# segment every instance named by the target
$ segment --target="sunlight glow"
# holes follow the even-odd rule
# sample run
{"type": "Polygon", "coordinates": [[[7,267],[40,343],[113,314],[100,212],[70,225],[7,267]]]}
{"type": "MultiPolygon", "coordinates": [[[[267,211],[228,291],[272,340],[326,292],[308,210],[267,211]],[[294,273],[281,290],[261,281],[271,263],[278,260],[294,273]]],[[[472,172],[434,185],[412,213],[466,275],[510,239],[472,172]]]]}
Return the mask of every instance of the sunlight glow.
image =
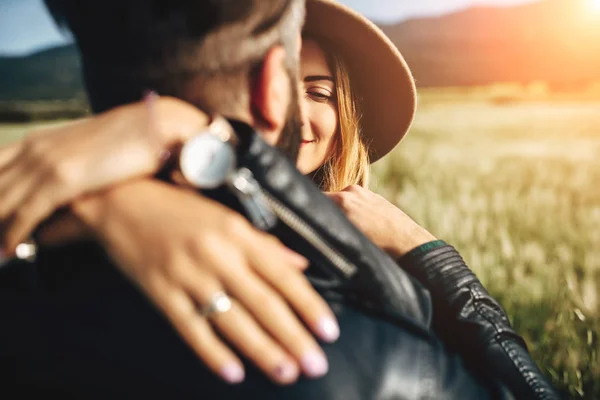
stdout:
{"type": "Polygon", "coordinates": [[[600,13],[600,0],[587,0],[589,1],[590,9],[594,12],[600,13]]]}

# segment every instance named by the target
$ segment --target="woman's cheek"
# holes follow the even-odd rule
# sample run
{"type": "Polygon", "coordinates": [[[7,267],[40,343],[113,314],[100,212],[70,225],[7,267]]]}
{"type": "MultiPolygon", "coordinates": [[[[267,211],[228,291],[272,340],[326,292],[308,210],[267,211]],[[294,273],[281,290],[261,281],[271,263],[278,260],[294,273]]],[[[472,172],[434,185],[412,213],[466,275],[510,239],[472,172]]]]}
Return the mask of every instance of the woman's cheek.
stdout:
{"type": "Polygon", "coordinates": [[[336,110],[334,105],[328,103],[326,110],[324,110],[322,117],[323,132],[322,136],[324,140],[329,141],[333,138],[337,130],[337,122],[338,118],[336,110]]]}
{"type": "Polygon", "coordinates": [[[300,150],[297,166],[301,172],[305,174],[312,172],[320,167],[326,160],[330,152],[330,147],[337,129],[337,113],[333,104],[318,103],[309,99],[304,104],[306,115],[308,120],[303,129],[309,129],[311,133],[305,132],[304,137],[316,139],[315,143],[303,145],[300,150]]]}
{"type": "Polygon", "coordinates": [[[321,140],[326,153],[334,149],[331,149],[332,143],[334,142],[334,138],[338,129],[338,120],[337,113],[334,107],[331,107],[327,110],[326,115],[323,115],[323,122],[321,140]]]}

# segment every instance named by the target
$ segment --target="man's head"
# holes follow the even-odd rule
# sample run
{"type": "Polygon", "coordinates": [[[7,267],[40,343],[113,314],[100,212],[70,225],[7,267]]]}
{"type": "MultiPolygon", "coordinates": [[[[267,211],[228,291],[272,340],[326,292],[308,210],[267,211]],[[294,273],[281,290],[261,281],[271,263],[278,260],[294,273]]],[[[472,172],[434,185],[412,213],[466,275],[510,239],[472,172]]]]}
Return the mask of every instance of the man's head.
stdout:
{"type": "Polygon", "coordinates": [[[299,131],[290,136],[289,131],[299,130],[299,114],[297,84],[300,32],[304,17],[304,0],[110,0],[81,2],[77,0],[45,0],[57,22],[71,30],[82,55],[84,78],[93,112],[100,112],[119,105],[139,100],[145,91],[154,90],[163,95],[171,95],[190,102],[209,113],[218,113],[246,121],[263,131],[268,139],[275,141],[283,129],[287,134],[281,135],[280,144],[290,154],[295,156],[300,139],[299,131]]]}

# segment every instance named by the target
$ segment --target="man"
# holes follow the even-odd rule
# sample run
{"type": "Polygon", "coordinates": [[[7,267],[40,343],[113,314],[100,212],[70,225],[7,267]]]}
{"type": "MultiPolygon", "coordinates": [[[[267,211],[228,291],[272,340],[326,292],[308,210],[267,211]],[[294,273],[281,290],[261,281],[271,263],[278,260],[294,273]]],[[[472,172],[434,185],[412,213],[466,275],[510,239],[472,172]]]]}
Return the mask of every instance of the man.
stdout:
{"type": "MultiPolygon", "coordinates": [[[[191,307],[209,305],[214,294],[225,290],[234,295],[238,303],[227,313],[213,321],[220,333],[280,384],[297,380],[300,364],[305,375],[319,377],[327,371],[327,362],[319,346],[284,301],[288,301],[303,318],[324,340],[335,340],[338,331],[333,314],[303,276],[300,269],[307,261],[290,253],[280,244],[255,230],[237,214],[213,202],[157,182],[148,181],[129,185],[101,198],[86,200],[73,205],[74,212],[89,225],[98,227],[103,243],[119,266],[166,315],[185,339],[214,372],[233,383],[244,379],[240,361],[215,334],[210,324],[191,307]],[[161,216],[164,222],[156,223],[171,234],[168,246],[159,232],[149,233],[131,223],[161,216]],[[136,248],[150,248],[153,254],[135,252],[136,248]],[[122,235],[132,229],[127,245],[122,235]],[[286,282],[286,287],[278,291],[278,281],[286,282]],[[110,208],[110,216],[101,215],[106,207],[110,208]],[[197,247],[192,255],[189,250],[190,243],[197,247]],[[138,239],[139,243],[131,243],[131,237],[138,239]],[[262,279],[275,282],[268,286],[262,279]]],[[[279,135],[287,123],[297,121],[296,84],[295,71],[299,49],[298,33],[303,19],[304,3],[296,1],[241,2],[221,5],[202,2],[171,6],[161,2],[107,2],[90,6],[64,1],[51,3],[56,14],[65,19],[78,40],[84,61],[84,72],[93,109],[97,112],[136,100],[149,88],[182,97],[206,109],[234,116],[253,124],[275,140],[280,136],[280,148],[297,151],[299,135],[279,135]],[[93,21],[109,21],[117,16],[122,19],[111,24],[111,31],[101,30],[93,21]]],[[[95,270],[87,259],[81,263],[84,277],[95,270]]],[[[49,267],[50,275],[56,275],[57,268],[49,267]]],[[[70,258],[76,249],[67,251],[70,258]]]]}
{"type": "MultiPolygon", "coordinates": [[[[17,288],[2,293],[2,318],[8,325],[0,334],[13,348],[1,350],[3,365],[13,366],[9,376],[17,383],[37,385],[29,389],[53,389],[78,397],[101,398],[110,396],[239,398],[243,395],[271,398],[412,398],[427,396],[454,398],[485,398],[489,392],[466,372],[456,358],[449,356],[432,335],[381,321],[337,304],[336,312],[345,334],[337,344],[325,347],[333,369],[326,379],[302,382],[287,389],[276,387],[251,368],[246,383],[236,387],[218,382],[200,365],[164,322],[128,284],[106,267],[108,260],[92,246],[88,252],[72,248],[44,255],[39,264],[69,270],[85,263],[85,278],[77,280],[77,287],[63,288],[53,294],[23,295],[17,288]],[[103,284],[90,284],[93,278],[103,284]],[[97,267],[98,274],[88,274],[97,267]]],[[[215,111],[245,120],[275,138],[294,115],[289,106],[296,85],[288,72],[294,68],[292,45],[299,32],[299,23],[288,38],[269,33],[272,26],[293,21],[287,18],[301,2],[173,2],[122,1],[77,7],[76,2],[62,1],[55,7],[72,29],[82,50],[86,80],[94,109],[98,111],[135,100],[149,87],[187,100],[211,112],[215,111]],[[235,35],[227,36],[227,32],[257,33],[262,38],[240,51],[235,35]],[[282,50],[277,40],[288,44],[282,50]]],[[[191,288],[178,290],[184,281],[211,281],[211,276],[186,274],[190,269],[163,278],[159,272],[148,277],[155,256],[148,259],[148,269],[134,269],[144,262],[129,253],[127,244],[120,243],[118,216],[130,219],[137,209],[148,210],[149,201],[132,204],[126,211],[105,208],[102,201],[91,198],[74,205],[74,213],[101,232],[100,237],[111,256],[168,317],[174,326],[200,356],[206,354],[208,344],[221,347],[223,360],[232,356],[210,329],[209,321],[197,315],[192,296],[202,305],[219,286],[190,296],[191,288]]],[[[222,208],[206,203],[194,211],[194,202],[206,201],[161,184],[144,182],[117,189],[109,195],[114,204],[135,193],[156,202],[159,197],[182,211],[180,224],[201,210],[196,226],[201,228],[212,211],[222,220],[228,215],[222,208]]],[[[232,342],[245,350],[231,326],[249,320],[240,303],[211,321],[232,342]]],[[[281,360],[286,352],[263,365],[255,346],[247,352],[276,381],[285,383],[296,379],[298,372],[281,360]]],[[[209,367],[231,383],[240,381],[240,371],[218,359],[204,360],[209,367]]],[[[313,347],[311,361],[302,365],[304,374],[319,376],[326,370],[313,347]]],[[[284,134],[284,147],[294,153],[294,141],[284,134]]],[[[179,214],[169,209],[164,218],[165,225],[179,214]]],[[[139,239],[155,245],[146,232],[139,239]]],[[[306,348],[294,355],[305,361],[306,348]]],[[[237,282],[250,282],[249,276],[237,282]]]]}

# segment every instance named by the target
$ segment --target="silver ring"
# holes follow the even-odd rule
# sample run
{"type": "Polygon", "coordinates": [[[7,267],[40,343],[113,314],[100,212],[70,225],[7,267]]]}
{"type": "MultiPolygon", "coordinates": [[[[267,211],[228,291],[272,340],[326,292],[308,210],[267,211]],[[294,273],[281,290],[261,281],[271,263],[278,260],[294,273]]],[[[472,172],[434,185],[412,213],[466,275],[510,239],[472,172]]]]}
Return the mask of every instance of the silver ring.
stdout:
{"type": "Polygon", "coordinates": [[[232,302],[230,297],[225,293],[221,291],[214,294],[211,299],[207,305],[199,308],[198,311],[200,315],[206,318],[210,318],[216,316],[214,315],[222,314],[230,310],[232,306],[232,302]]]}
{"type": "Polygon", "coordinates": [[[32,262],[36,260],[38,249],[37,243],[32,239],[28,240],[17,245],[15,250],[15,254],[16,258],[27,261],[32,262]]]}
{"type": "Polygon", "coordinates": [[[9,263],[16,260],[21,260],[29,262],[34,262],[36,259],[38,251],[38,247],[36,243],[31,239],[28,240],[17,245],[14,256],[9,258],[0,251],[0,268],[9,263]]]}

